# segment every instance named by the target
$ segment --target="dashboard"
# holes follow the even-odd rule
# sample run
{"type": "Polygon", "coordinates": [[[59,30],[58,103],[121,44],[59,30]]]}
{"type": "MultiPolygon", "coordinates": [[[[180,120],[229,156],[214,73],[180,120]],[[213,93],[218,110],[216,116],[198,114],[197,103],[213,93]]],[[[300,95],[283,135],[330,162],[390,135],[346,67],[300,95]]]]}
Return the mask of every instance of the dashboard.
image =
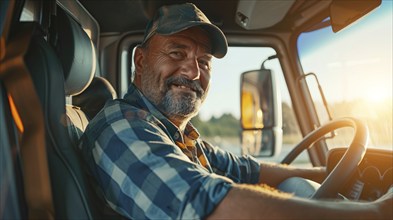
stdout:
{"type": "MultiPolygon", "coordinates": [[[[379,198],[387,192],[393,185],[393,151],[380,149],[367,149],[365,156],[357,168],[356,171],[343,186],[340,190],[340,193],[349,200],[356,200],[373,201],[379,198]]],[[[329,151],[327,166],[327,171],[330,173],[335,166],[339,161],[346,150],[346,148],[335,148],[329,151]]]]}

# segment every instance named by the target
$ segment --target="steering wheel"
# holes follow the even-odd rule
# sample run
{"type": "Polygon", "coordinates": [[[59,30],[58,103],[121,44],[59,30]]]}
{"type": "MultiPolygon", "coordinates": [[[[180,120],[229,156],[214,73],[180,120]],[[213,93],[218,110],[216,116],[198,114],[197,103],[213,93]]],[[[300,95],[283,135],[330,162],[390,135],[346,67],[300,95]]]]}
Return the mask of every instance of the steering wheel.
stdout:
{"type": "Polygon", "coordinates": [[[341,159],[323,182],[317,191],[310,197],[314,199],[329,198],[335,198],[340,188],[355,171],[358,165],[361,161],[365,153],[369,138],[369,132],[366,124],[357,119],[348,117],[334,120],[318,128],[306,135],[302,141],[296,145],[292,151],[282,160],[281,164],[289,164],[303,151],[311,146],[315,142],[328,133],[343,127],[352,127],[355,131],[353,139],[348,148],[341,159]]]}

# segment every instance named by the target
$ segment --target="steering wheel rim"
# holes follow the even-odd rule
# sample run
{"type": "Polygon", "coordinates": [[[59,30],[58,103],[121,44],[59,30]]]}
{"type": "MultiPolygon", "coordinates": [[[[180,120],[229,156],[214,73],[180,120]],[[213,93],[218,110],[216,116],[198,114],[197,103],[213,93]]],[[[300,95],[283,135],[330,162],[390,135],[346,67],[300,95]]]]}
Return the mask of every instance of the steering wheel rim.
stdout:
{"type": "Polygon", "coordinates": [[[318,128],[306,135],[302,141],[298,143],[288,155],[282,160],[281,164],[289,164],[303,151],[311,146],[315,142],[328,133],[343,127],[352,127],[355,131],[353,139],[351,143],[341,159],[340,160],[335,167],[323,182],[318,190],[310,197],[314,199],[329,198],[335,198],[340,188],[353,173],[358,165],[362,160],[366,150],[369,138],[369,133],[367,125],[360,120],[353,118],[347,117],[334,120],[318,128]]]}

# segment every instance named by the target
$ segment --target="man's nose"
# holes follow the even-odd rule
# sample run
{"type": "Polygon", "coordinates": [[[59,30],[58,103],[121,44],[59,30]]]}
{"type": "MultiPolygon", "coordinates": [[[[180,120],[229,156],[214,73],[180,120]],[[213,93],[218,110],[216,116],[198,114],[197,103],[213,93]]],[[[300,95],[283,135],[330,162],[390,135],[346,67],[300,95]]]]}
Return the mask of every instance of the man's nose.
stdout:
{"type": "Polygon", "coordinates": [[[196,80],[200,78],[200,70],[199,65],[197,59],[190,58],[186,60],[185,61],[181,68],[181,74],[185,76],[189,79],[192,80],[196,80]]]}

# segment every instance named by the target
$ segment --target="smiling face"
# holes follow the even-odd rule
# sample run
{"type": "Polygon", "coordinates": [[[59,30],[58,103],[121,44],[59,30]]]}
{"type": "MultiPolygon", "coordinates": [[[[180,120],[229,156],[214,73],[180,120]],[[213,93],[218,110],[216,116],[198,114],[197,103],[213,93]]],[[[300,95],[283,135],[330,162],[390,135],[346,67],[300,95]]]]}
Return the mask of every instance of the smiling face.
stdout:
{"type": "Polygon", "coordinates": [[[135,52],[135,57],[136,73],[134,83],[151,102],[174,123],[179,126],[183,124],[197,114],[201,105],[205,99],[210,85],[211,53],[210,41],[206,34],[202,29],[195,27],[180,32],[172,35],[166,36],[155,34],[149,41],[147,47],[143,48],[137,48],[135,52]]]}

